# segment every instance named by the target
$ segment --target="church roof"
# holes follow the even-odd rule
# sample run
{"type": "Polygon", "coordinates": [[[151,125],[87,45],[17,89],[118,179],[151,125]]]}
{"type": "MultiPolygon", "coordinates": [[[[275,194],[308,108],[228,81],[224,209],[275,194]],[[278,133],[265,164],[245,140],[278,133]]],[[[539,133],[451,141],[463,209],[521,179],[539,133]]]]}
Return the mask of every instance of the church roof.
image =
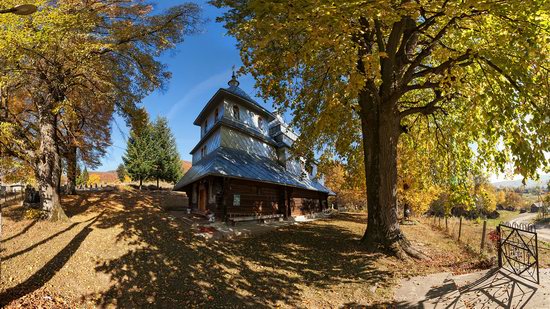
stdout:
{"type": "Polygon", "coordinates": [[[288,186],[309,190],[323,192],[333,196],[334,193],[317,181],[295,175],[291,173],[272,159],[245,152],[245,151],[230,148],[220,147],[195,164],[191,168],[175,186],[173,190],[180,190],[190,184],[207,176],[218,176],[256,181],[288,186]]]}
{"type": "Polygon", "coordinates": [[[195,125],[199,125],[203,119],[207,114],[212,109],[214,104],[218,102],[218,98],[224,94],[228,94],[240,99],[241,102],[248,106],[248,107],[260,112],[266,116],[267,121],[271,121],[276,118],[272,113],[261,105],[249,95],[245,91],[239,87],[239,83],[233,75],[231,80],[228,83],[229,87],[225,88],[220,88],[209,101],[202,110],[199,114],[194,122],[195,125]]]}

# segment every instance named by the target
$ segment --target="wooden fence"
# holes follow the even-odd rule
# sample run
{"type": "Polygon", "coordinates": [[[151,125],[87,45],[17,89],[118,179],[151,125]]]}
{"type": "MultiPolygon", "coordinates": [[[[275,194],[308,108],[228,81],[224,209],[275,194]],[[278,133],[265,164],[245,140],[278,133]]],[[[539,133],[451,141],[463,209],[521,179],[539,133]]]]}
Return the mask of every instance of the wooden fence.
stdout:
{"type": "Polygon", "coordinates": [[[453,238],[467,246],[472,252],[483,254],[496,254],[496,245],[495,238],[491,237],[496,231],[496,226],[489,224],[487,220],[470,220],[460,217],[435,217],[435,216],[428,219],[431,225],[443,231],[453,238]]]}

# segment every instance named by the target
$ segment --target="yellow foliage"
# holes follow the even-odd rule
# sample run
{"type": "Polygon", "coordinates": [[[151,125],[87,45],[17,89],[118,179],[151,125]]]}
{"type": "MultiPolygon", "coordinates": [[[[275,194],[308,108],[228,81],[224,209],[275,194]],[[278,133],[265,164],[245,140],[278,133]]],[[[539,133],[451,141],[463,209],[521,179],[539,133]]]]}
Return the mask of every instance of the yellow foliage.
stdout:
{"type": "Polygon", "coordinates": [[[100,176],[92,173],[89,177],[87,183],[88,187],[89,186],[95,185],[100,183],[100,176]]]}

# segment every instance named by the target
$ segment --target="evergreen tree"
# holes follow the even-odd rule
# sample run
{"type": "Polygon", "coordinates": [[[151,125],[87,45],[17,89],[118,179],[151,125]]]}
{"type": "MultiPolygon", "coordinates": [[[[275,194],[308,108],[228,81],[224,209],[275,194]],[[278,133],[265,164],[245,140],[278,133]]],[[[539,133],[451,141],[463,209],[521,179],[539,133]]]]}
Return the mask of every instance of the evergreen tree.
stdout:
{"type": "Polygon", "coordinates": [[[126,166],[125,168],[124,164],[119,164],[116,171],[117,172],[117,176],[120,182],[124,182],[125,176],[127,175],[126,166]]]}
{"type": "Polygon", "coordinates": [[[124,166],[125,166],[128,174],[132,179],[134,181],[139,181],[139,188],[141,191],[143,181],[150,179],[154,174],[157,152],[158,152],[155,140],[154,139],[152,125],[148,124],[142,127],[138,136],[134,130],[132,130],[130,138],[128,141],[126,153],[123,157],[124,166]]]}
{"type": "Polygon", "coordinates": [[[172,183],[177,182],[182,175],[182,166],[175,139],[168,125],[167,119],[159,116],[153,125],[153,129],[154,139],[156,143],[155,167],[153,172],[153,176],[157,181],[157,188],[159,188],[159,181],[161,180],[172,183]]]}
{"type": "Polygon", "coordinates": [[[78,186],[84,185],[87,184],[87,183],[89,179],[89,174],[86,167],[85,166],[84,171],[81,172],[80,167],[79,165],[77,168],[77,179],[76,181],[78,186]]]}

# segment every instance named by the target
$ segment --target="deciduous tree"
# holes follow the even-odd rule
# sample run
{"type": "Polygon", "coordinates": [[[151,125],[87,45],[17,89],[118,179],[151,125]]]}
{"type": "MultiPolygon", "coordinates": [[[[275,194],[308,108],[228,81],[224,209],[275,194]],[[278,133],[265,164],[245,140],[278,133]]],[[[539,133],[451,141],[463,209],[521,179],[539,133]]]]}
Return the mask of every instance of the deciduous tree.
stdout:
{"type": "MultiPolygon", "coordinates": [[[[36,123],[34,134],[36,142],[23,145],[24,151],[9,150],[10,154],[24,156],[35,165],[43,209],[51,220],[66,218],[60,205],[57,189],[61,173],[60,158],[63,154],[61,125],[64,115],[76,112],[77,121],[87,115],[79,113],[79,107],[95,104],[108,112],[114,105],[121,114],[128,117],[137,110],[136,105],[145,96],[155,89],[163,87],[170,76],[165,67],[158,59],[162,52],[172,48],[183,39],[184,35],[194,32],[199,21],[199,9],[197,5],[188,3],[175,6],[160,14],[153,14],[151,5],[143,1],[83,0],[62,0],[58,1],[36,0],[40,10],[29,19],[23,19],[17,16],[1,15],[0,44],[2,67],[1,82],[8,83],[23,92],[33,107],[34,115],[30,120],[36,123]]],[[[11,118],[1,119],[17,130],[23,130],[21,123],[13,122],[11,118]]],[[[78,133],[70,125],[63,129],[74,135],[78,133]]],[[[71,147],[82,140],[69,139],[71,147]]],[[[1,145],[12,148],[10,144],[1,145]]]]}
{"type": "MultiPolygon", "coordinates": [[[[303,150],[316,146],[316,150],[347,154],[350,147],[362,146],[367,187],[368,222],[363,241],[370,249],[380,249],[401,256],[422,256],[410,244],[401,231],[396,217],[398,173],[397,174],[399,138],[421,123],[428,126],[432,140],[437,138],[456,159],[447,162],[462,162],[461,157],[471,158],[471,147],[476,145],[476,166],[503,170],[506,162],[512,161],[519,173],[532,178],[540,165],[549,165],[543,153],[549,150],[550,129],[548,125],[549,95],[549,8],[546,0],[472,1],[422,0],[324,1],[317,0],[269,1],[213,0],[214,5],[228,9],[220,19],[231,34],[237,38],[244,66],[243,71],[253,74],[263,97],[274,99],[276,106],[293,110],[295,125],[301,134],[296,146],[303,150]]],[[[460,175],[448,181],[455,187],[460,187],[460,175]]]]}

